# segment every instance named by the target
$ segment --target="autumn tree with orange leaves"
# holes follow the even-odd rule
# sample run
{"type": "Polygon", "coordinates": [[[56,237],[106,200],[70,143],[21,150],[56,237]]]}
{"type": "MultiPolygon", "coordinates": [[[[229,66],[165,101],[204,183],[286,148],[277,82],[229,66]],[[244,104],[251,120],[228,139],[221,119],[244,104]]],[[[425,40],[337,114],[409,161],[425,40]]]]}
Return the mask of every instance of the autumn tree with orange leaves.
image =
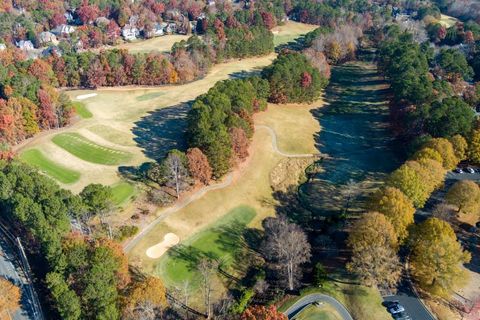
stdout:
{"type": "Polygon", "coordinates": [[[16,311],[20,306],[20,302],[21,294],[20,289],[11,282],[4,278],[0,276],[0,320],[12,319],[12,313],[16,311]]]}
{"type": "Polygon", "coordinates": [[[194,179],[206,185],[208,184],[212,176],[212,170],[208,161],[208,159],[199,148],[192,148],[187,150],[186,156],[187,156],[189,172],[194,179]]]}
{"type": "Polygon", "coordinates": [[[245,311],[241,316],[241,320],[287,320],[288,318],[283,314],[278,311],[275,306],[269,306],[269,307],[257,305],[256,306],[252,306],[245,310],[245,311]]]}

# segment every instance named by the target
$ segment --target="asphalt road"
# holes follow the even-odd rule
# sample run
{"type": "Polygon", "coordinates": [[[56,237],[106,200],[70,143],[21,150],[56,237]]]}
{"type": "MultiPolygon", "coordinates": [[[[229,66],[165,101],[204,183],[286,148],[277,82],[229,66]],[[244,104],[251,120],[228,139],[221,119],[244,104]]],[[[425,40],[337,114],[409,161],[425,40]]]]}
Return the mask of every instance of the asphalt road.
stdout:
{"type": "MultiPolygon", "coordinates": [[[[21,288],[22,297],[21,300],[21,308],[11,315],[11,319],[18,320],[35,320],[34,313],[33,300],[31,295],[31,291],[33,289],[26,279],[21,268],[20,269],[19,262],[11,245],[4,237],[4,235],[0,232],[0,276],[5,278],[12,282],[16,285],[21,288]]],[[[7,319],[9,319],[7,315],[7,319]]]]}
{"type": "Polygon", "coordinates": [[[342,318],[344,320],[354,320],[348,311],[339,301],[332,297],[327,295],[321,294],[311,294],[304,297],[299,300],[283,313],[290,319],[297,314],[307,306],[313,303],[320,302],[327,303],[336,309],[336,310],[342,318]]]}
{"type": "Polygon", "coordinates": [[[405,312],[414,320],[436,320],[431,314],[425,307],[419,299],[414,293],[408,281],[404,279],[397,288],[398,290],[396,295],[388,296],[384,297],[384,301],[398,301],[405,308],[405,312]]]}

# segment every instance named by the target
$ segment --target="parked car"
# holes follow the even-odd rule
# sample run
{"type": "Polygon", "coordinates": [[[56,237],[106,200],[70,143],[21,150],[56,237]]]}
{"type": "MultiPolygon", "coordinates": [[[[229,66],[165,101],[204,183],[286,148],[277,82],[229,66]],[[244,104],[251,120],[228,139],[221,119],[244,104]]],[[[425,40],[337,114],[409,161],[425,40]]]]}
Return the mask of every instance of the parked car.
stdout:
{"type": "Polygon", "coordinates": [[[411,320],[412,318],[404,312],[398,312],[400,313],[393,314],[393,318],[397,320],[411,320]]]}
{"type": "Polygon", "coordinates": [[[404,312],[405,311],[404,307],[397,302],[389,306],[387,310],[388,310],[388,312],[392,314],[392,315],[404,312]]]}
{"type": "Polygon", "coordinates": [[[475,170],[473,168],[469,167],[468,166],[465,170],[469,173],[473,174],[474,172],[475,174],[475,170]]]}
{"type": "Polygon", "coordinates": [[[463,168],[457,168],[453,171],[456,173],[457,173],[461,174],[465,172],[461,169],[463,168]]]}

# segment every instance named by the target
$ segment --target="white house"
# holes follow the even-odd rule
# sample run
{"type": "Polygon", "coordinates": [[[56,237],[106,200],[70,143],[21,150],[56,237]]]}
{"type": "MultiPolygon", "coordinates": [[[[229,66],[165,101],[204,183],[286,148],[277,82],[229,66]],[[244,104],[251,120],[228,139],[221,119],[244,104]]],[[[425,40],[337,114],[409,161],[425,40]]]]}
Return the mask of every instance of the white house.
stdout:
{"type": "Polygon", "coordinates": [[[0,43],[0,51],[2,51],[6,49],[6,45],[2,43],[0,43]]]}
{"type": "Polygon", "coordinates": [[[167,27],[166,28],[166,33],[171,34],[176,32],[177,31],[177,27],[176,23],[171,22],[173,23],[168,23],[167,27]]]}
{"type": "Polygon", "coordinates": [[[70,25],[62,24],[51,30],[51,34],[52,33],[58,36],[59,35],[68,35],[74,32],[75,31],[75,27],[70,25]]]}
{"type": "Polygon", "coordinates": [[[154,26],[153,32],[154,36],[163,36],[165,33],[165,28],[167,27],[167,23],[156,23],[154,26]]]}
{"type": "Polygon", "coordinates": [[[32,42],[28,40],[27,41],[23,40],[16,42],[16,46],[22,50],[28,51],[29,50],[33,50],[34,48],[34,46],[32,42]]]}
{"type": "Polygon", "coordinates": [[[140,35],[140,31],[135,26],[128,24],[122,28],[122,35],[124,38],[124,39],[129,41],[134,40],[140,35]]]}
{"type": "Polygon", "coordinates": [[[39,35],[39,42],[43,45],[50,43],[57,45],[58,43],[57,37],[52,33],[47,31],[48,32],[41,32],[39,35]]]}

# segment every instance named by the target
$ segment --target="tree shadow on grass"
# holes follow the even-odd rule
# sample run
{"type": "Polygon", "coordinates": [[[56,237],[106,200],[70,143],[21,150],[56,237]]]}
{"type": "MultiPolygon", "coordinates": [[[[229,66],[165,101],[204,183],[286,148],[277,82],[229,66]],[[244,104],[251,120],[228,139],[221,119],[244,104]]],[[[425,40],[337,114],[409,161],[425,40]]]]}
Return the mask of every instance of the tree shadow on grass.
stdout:
{"type": "Polygon", "coordinates": [[[191,108],[193,101],[189,101],[181,104],[152,111],[135,123],[135,125],[132,131],[134,135],[134,140],[143,151],[146,156],[153,159],[158,160],[162,158],[172,149],[186,150],[187,146],[185,135],[187,124],[186,119],[188,112],[191,108]]]}

